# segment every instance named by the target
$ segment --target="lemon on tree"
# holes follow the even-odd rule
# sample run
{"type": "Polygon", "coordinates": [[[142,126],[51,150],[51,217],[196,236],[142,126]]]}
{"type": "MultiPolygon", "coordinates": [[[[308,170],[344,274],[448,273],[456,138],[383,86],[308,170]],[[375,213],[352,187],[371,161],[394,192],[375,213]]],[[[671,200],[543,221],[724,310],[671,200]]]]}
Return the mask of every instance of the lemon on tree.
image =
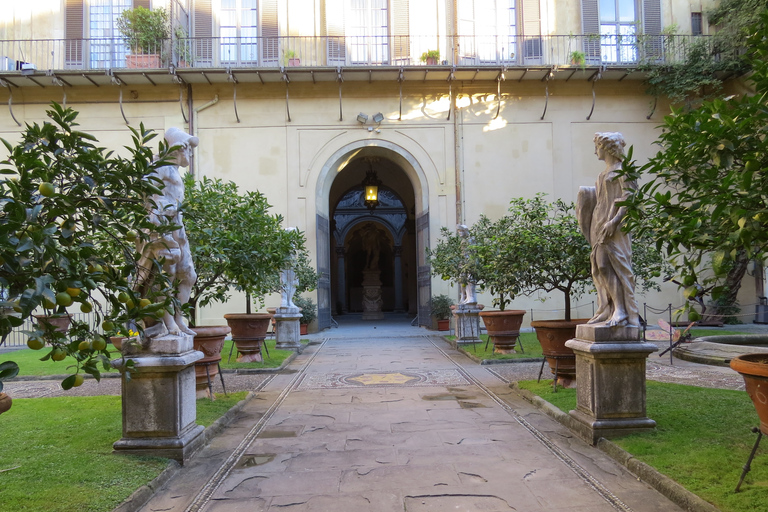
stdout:
{"type": "Polygon", "coordinates": [[[53,184],[49,182],[44,182],[39,185],[38,190],[40,194],[46,197],[50,197],[54,195],[55,191],[55,188],[53,184]]]}
{"type": "Polygon", "coordinates": [[[66,292],[60,292],[56,294],[56,304],[60,306],[67,307],[73,304],[73,299],[71,295],[65,291],[66,292]]]}
{"type": "Polygon", "coordinates": [[[74,387],[78,387],[83,384],[84,380],[84,376],[81,374],[76,374],[74,379],[73,386],[74,387]]]}
{"type": "Polygon", "coordinates": [[[99,337],[95,337],[91,343],[92,348],[97,351],[101,351],[106,349],[106,345],[107,345],[106,341],[103,337],[97,336],[99,337]]]}
{"type": "Polygon", "coordinates": [[[27,346],[31,349],[34,350],[38,350],[42,349],[45,345],[44,341],[42,339],[35,337],[30,337],[27,342],[27,346]]]}
{"type": "Polygon", "coordinates": [[[88,313],[92,312],[93,308],[91,304],[87,302],[83,302],[80,306],[80,311],[83,313],[88,313]]]}
{"type": "Polygon", "coordinates": [[[55,348],[54,348],[51,354],[51,359],[54,361],[61,361],[65,359],[66,357],[66,352],[63,348],[57,347],[55,348]]]}

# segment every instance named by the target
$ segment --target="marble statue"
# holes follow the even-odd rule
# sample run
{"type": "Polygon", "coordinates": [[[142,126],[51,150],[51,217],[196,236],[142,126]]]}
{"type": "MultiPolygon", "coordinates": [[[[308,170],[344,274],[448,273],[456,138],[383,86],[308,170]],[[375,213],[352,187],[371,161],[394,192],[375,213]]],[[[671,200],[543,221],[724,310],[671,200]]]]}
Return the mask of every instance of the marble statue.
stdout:
{"type": "MultiPolygon", "coordinates": [[[[287,267],[281,271],[280,276],[281,286],[280,284],[281,296],[281,308],[298,308],[293,301],[294,296],[299,284],[299,281],[294,269],[297,263],[297,255],[294,249],[288,261],[287,267]]],[[[298,229],[294,227],[289,227],[286,231],[294,231],[298,229]]]]}
{"type": "MultiPolygon", "coordinates": [[[[150,221],[156,225],[169,224],[181,226],[178,230],[161,234],[153,234],[149,241],[139,241],[136,246],[140,256],[134,289],[140,292],[151,283],[152,259],[163,261],[163,269],[178,286],[176,298],[181,305],[189,301],[192,288],[197,278],[181,213],[179,209],[184,199],[184,183],[178,168],[189,166],[192,149],[198,145],[199,139],[184,132],[177,128],[171,127],[165,133],[165,139],[169,147],[178,146],[177,150],[168,155],[169,164],[155,169],[155,175],[161,179],[164,185],[160,194],[154,194],[147,202],[150,221]]],[[[180,308],[176,308],[174,315],[166,310],[161,321],[146,320],[145,335],[150,338],[166,335],[195,334],[188,326],[180,308]]]]}
{"type": "Polygon", "coordinates": [[[580,228],[592,247],[590,260],[592,277],[597,291],[598,308],[593,318],[587,323],[595,325],[639,327],[639,313],[634,294],[635,283],[631,266],[632,252],[630,235],[622,230],[622,223],[627,209],[616,204],[626,199],[637,185],[616,174],[623,162],[625,142],[622,134],[615,132],[595,133],[595,152],[599,160],[605,161],[606,167],[599,175],[594,187],[580,187],[577,200],[577,212],[580,228]]]}
{"type": "MultiPolygon", "coordinates": [[[[464,267],[461,271],[459,279],[460,291],[460,297],[459,304],[477,304],[476,291],[476,284],[468,271],[464,267]]],[[[473,257],[470,247],[474,243],[474,239],[470,235],[469,229],[465,224],[461,224],[456,227],[461,241],[461,250],[462,264],[466,266],[470,264],[473,257]]]]}
{"type": "Polygon", "coordinates": [[[380,270],[379,266],[379,262],[381,251],[381,243],[378,230],[371,224],[365,226],[361,232],[363,249],[366,251],[366,264],[364,268],[365,271],[373,271],[380,270]]]}

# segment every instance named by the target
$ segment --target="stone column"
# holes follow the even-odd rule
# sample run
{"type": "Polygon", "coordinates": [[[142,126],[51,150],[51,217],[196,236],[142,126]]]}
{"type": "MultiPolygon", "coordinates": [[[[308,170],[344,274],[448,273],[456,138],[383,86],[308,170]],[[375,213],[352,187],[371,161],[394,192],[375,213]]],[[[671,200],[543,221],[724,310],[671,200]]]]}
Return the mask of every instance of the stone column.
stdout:
{"type": "MultiPolygon", "coordinates": [[[[122,438],[113,444],[114,452],[176,459],[183,464],[205,442],[202,434],[204,427],[196,424],[196,399],[194,362],[204,357],[203,353],[193,350],[193,336],[184,334],[153,338],[139,345],[123,345],[122,350],[126,358],[133,361],[135,370],[130,373],[130,379],[122,371],[122,419],[123,427],[122,438]]],[[[121,358],[111,362],[114,367],[120,367],[123,362],[121,358]]]]}
{"type": "Polygon", "coordinates": [[[402,246],[394,246],[394,291],[395,297],[394,312],[404,312],[403,299],[402,274],[402,258],[401,258],[403,249],[402,246]]]}
{"type": "Polygon", "coordinates": [[[340,309],[339,313],[347,313],[346,294],[345,265],[345,248],[343,247],[336,247],[337,261],[337,274],[338,278],[337,283],[337,299],[340,309]]]}
{"type": "Polygon", "coordinates": [[[279,349],[300,351],[301,347],[300,338],[300,320],[301,316],[300,308],[296,307],[278,307],[274,316],[276,323],[276,348],[279,349]]]}
{"type": "Polygon", "coordinates": [[[569,413],[575,421],[575,429],[588,442],[596,444],[600,437],[608,438],[637,432],[655,429],[656,422],[646,416],[646,356],[659,349],[653,344],[640,341],[639,327],[613,327],[584,324],[577,326],[576,338],[566,342],[566,346],[574,351],[576,358],[577,408],[569,413]]]}
{"type": "Polygon", "coordinates": [[[481,342],[479,336],[480,332],[479,313],[482,309],[475,303],[469,304],[459,304],[454,310],[454,315],[456,322],[456,340],[457,344],[463,344],[481,342]]]}

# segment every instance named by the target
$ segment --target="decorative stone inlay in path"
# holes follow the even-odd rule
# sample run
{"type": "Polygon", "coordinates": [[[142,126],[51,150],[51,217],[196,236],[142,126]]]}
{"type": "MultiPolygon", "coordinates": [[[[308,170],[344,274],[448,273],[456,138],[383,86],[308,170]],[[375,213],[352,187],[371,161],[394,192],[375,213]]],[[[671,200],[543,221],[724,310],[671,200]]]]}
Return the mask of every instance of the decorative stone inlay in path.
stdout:
{"type": "Polygon", "coordinates": [[[332,389],[356,387],[376,387],[431,386],[435,387],[465,385],[470,384],[457,370],[451,369],[444,370],[379,372],[312,374],[305,377],[296,389],[332,389]]]}

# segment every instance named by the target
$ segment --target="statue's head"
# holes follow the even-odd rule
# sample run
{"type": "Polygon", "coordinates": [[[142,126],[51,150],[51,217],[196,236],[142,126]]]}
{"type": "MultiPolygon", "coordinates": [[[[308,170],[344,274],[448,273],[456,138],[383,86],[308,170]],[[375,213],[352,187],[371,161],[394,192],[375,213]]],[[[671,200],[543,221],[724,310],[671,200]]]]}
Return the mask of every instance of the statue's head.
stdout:
{"type": "Polygon", "coordinates": [[[458,226],[457,224],[457,231],[460,236],[466,236],[469,234],[469,230],[468,226],[463,224],[459,224],[458,226]]]}
{"type": "Polygon", "coordinates": [[[624,150],[626,143],[621,133],[617,132],[597,132],[594,137],[594,142],[597,150],[601,149],[604,153],[612,156],[620,161],[621,161],[625,158],[624,150]]]}
{"type": "Polygon", "coordinates": [[[184,167],[189,165],[193,147],[198,147],[199,141],[198,137],[193,136],[176,127],[172,127],[166,130],[164,137],[169,147],[180,146],[178,150],[169,155],[169,159],[178,165],[184,167]]]}

